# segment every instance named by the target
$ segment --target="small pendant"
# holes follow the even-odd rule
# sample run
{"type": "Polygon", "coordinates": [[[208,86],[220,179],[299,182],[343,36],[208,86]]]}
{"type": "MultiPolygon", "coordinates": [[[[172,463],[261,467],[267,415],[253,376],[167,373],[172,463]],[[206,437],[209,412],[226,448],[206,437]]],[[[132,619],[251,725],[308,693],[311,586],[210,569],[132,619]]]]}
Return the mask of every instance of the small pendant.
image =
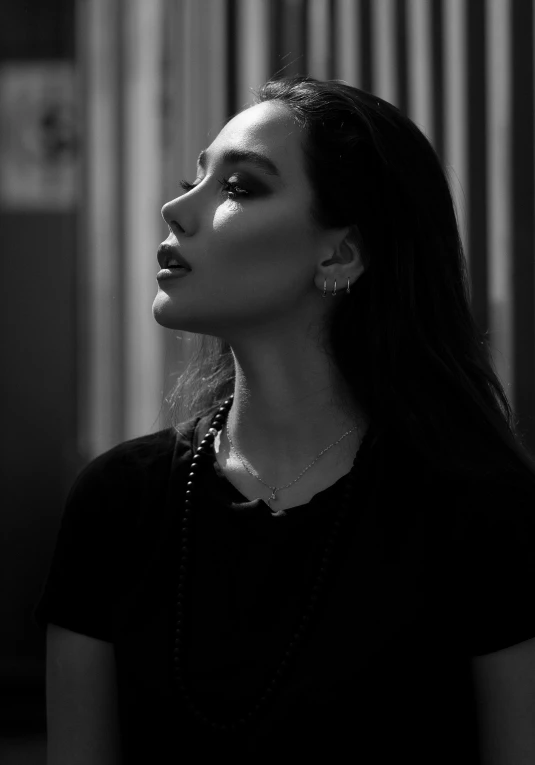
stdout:
{"type": "Polygon", "coordinates": [[[278,510],[274,510],[272,507],[271,503],[272,501],[276,501],[277,499],[275,491],[272,491],[272,493],[270,497],[267,502],[268,506],[270,507],[272,516],[285,516],[286,512],[282,509],[278,510]]]}

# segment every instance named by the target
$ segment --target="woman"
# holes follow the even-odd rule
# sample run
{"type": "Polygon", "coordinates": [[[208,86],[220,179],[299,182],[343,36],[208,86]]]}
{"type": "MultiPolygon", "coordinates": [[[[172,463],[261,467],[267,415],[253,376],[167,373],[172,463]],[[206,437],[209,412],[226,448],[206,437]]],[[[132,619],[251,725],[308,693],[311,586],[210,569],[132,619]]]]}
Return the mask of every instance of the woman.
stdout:
{"type": "Polygon", "coordinates": [[[233,116],[199,159],[198,177],[161,210],[170,234],[158,251],[158,290],[152,310],[160,326],[194,332],[201,342],[170,398],[172,425],[156,433],[124,442],[93,460],[78,476],[68,497],[51,571],[36,614],[47,625],[47,688],[49,763],[191,762],[215,756],[246,762],[319,758],[388,764],[406,755],[412,763],[513,763],[532,744],[526,704],[531,687],[507,686],[512,661],[520,670],[533,654],[535,615],[525,605],[533,594],[535,463],[522,444],[509,403],[492,366],[487,342],[474,323],[470,308],[467,272],[450,191],[438,158],[423,134],[390,103],[343,83],[298,76],[269,81],[257,92],[254,105],[233,116]]]}

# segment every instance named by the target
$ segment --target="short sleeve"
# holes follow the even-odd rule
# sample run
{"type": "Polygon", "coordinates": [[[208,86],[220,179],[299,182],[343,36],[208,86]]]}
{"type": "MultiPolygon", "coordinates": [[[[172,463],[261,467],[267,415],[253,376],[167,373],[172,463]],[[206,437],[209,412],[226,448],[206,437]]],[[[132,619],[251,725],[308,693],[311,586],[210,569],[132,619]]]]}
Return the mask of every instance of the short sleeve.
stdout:
{"type": "Polygon", "coordinates": [[[117,577],[121,564],[121,546],[119,542],[121,520],[135,490],[131,475],[126,474],[120,455],[115,449],[91,461],[76,478],[67,497],[48,575],[33,613],[34,621],[43,628],[50,622],[79,633],[111,642],[113,606],[117,588],[117,577]]]}
{"type": "Polygon", "coordinates": [[[492,481],[466,493],[455,512],[455,525],[452,554],[458,556],[456,563],[459,579],[460,624],[459,629],[463,648],[471,657],[494,652],[535,637],[535,481],[528,478],[509,478],[492,481]]]}

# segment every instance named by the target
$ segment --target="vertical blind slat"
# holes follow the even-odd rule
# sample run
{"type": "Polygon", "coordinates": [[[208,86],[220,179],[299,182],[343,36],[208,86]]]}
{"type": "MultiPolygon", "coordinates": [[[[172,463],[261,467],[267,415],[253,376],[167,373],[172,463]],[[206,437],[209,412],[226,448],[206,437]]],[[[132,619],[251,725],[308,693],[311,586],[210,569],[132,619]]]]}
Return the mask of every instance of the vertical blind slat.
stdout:
{"type": "Polygon", "coordinates": [[[124,110],[125,117],[123,218],[125,268],[121,275],[124,300],[123,312],[124,393],[122,398],[125,420],[123,437],[130,439],[141,433],[152,432],[157,423],[158,407],[162,382],[160,376],[163,365],[164,338],[153,318],[151,308],[157,291],[156,274],[158,270],[156,256],[160,230],[159,213],[162,186],[160,142],[161,138],[161,89],[160,52],[162,48],[161,0],[154,0],[149,5],[142,0],[130,0],[125,51],[124,88],[125,103],[124,110]]]}
{"type": "Polygon", "coordinates": [[[431,31],[431,6],[427,0],[407,0],[408,60],[408,75],[409,79],[408,98],[408,113],[410,117],[432,142],[434,134],[432,100],[432,88],[431,31]]]}
{"type": "Polygon", "coordinates": [[[466,0],[449,0],[443,4],[444,56],[444,151],[445,167],[455,201],[460,233],[468,263],[470,262],[467,231],[469,221],[467,159],[466,152],[466,0]]]}
{"type": "Polygon", "coordinates": [[[329,79],[329,48],[328,44],[330,32],[330,23],[329,4],[328,0],[309,0],[308,11],[307,48],[308,51],[307,74],[318,79],[329,79]]]}
{"type": "Polygon", "coordinates": [[[396,72],[397,44],[395,25],[395,0],[374,0],[371,5],[372,51],[372,92],[382,98],[398,107],[398,93],[396,72]]]}
{"type": "Polygon", "coordinates": [[[252,103],[252,94],[249,89],[257,86],[269,77],[269,46],[266,31],[269,27],[269,0],[237,0],[237,68],[236,72],[237,84],[237,111],[252,103]]]}
{"type": "Polygon", "coordinates": [[[120,16],[117,0],[95,0],[81,8],[79,19],[84,28],[78,30],[78,37],[83,40],[81,64],[86,88],[86,149],[85,172],[87,235],[82,243],[81,268],[85,278],[85,316],[80,318],[85,327],[84,358],[80,360],[78,368],[79,391],[78,432],[80,454],[90,459],[118,441],[122,435],[121,400],[118,384],[122,343],[122,319],[118,303],[114,298],[119,288],[120,217],[121,205],[119,177],[120,163],[116,162],[120,152],[119,117],[120,102],[117,51],[121,49],[120,16]]]}
{"type": "Polygon", "coordinates": [[[463,79],[466,83],[466,100],[465,107],[467,162],[466,174],[469,180],[466,192],[470,213],[468,231],[468,246],[470,254],[470,271],[472,290],[472,310],[479,329],[484,332],[488,329],[488,279],[487,256],[486,201],[487,177],[486,150],[487,137],[486,102],[485,34],[486,24],[485,4],[484,0],[476,0],[467,3],[465,9],[466,39],[471,41],[466,50],[466,68],[463,79]]]}
{"type": "Polygon", "coordinates": [[[535,282],[534,181],[534,143],[533,8],[533,2],[511,3],[511,47],[513,75],[512,84],[512,198],[513,274],[513,293],[511,297],[514,335],[514,402],[519,414],[531,428],[531,446],[535,451],[535,282]]]}
{"type": "Polygon", "coordinates": [[[488,213],[487,217],[489,311],[490,344],[496,369],[508,395],[512,394],[512,378],[513,374],[512,357],[511,277],[512,255],[511,222],[511,76],[509,43],[510,37],[510,12],[502,0],[487,0],[486,89],[486,120],[488,127],[487,155],[488,179],[486,202],[488,213]]]}

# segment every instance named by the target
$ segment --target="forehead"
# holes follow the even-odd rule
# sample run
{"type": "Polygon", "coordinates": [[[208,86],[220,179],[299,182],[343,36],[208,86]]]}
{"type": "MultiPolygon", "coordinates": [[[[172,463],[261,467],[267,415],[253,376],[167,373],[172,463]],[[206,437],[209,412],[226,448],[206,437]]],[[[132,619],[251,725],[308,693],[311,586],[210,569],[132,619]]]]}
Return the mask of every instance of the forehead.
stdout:
{"type": "Polygon", "coordinates": [[[301,139],[302,129],[297,125],[288,109],[279,103],[264,102],[248,108],[231,119],[222,129],[208,148],[208,153],[215,158],[225,150],[229,149],[252,150],[268,156],[277,166],[282,178],[291,174],[301,174],[301,139]]]}

